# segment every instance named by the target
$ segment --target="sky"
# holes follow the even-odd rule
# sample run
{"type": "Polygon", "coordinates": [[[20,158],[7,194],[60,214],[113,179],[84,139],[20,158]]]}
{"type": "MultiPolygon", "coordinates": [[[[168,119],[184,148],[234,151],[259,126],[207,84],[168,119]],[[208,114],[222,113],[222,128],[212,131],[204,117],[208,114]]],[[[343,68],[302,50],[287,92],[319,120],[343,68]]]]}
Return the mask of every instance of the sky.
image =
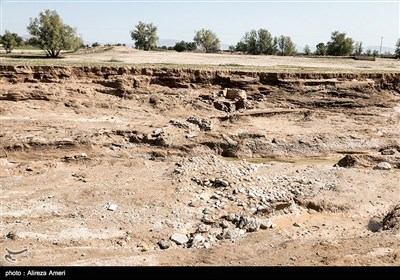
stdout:
{"type": "Polygon", "coordinates": [[[222,44],[229,45],[235,45],[250,30],[263,28],[268,30],[273,36],[290,36],[295,44],[302,47],[309,45],[312,49],[320,42],[329,42],[332,31],[344,32],[355,41],[361,41],[364,47],[369,46],[380,46],[381,42],[383,46],[394,48],[397,40],[400,36],[400,0],[390,1],[343,1],[339,0],[323,1],[275,1],[178,1],[132,1],[127,0],[113,1],[72,0],[66,1],[0,0],[0,31],[2,35],[6,29],[21,36],[30,35],[26,29],[30,18],[38,17],[39,13],[47,9],[56,10],[65,23],[77,29],[77,33],[83,38],[84,42],[90,44],[94,42],[107,43],[125,43],[130,45],[134,43],[130,37],[130,32],[139,21],[155,24],[158,28],[158,35],[160,39],[168,39],[192,41],[195,31],[203,28],[210,29],[217,34],[222,44]]]}

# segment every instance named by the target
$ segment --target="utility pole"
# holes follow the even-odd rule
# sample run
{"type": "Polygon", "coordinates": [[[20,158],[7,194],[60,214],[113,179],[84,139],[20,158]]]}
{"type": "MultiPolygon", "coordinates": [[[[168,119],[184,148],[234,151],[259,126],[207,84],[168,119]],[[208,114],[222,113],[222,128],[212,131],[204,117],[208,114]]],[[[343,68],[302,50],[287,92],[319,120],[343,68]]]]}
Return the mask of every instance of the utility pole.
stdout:
{"type": "Polygon", "coordinates": [[[381,55],[382,47],[383,35],[381,38],[380,50],[379,54],[381,55]]]}

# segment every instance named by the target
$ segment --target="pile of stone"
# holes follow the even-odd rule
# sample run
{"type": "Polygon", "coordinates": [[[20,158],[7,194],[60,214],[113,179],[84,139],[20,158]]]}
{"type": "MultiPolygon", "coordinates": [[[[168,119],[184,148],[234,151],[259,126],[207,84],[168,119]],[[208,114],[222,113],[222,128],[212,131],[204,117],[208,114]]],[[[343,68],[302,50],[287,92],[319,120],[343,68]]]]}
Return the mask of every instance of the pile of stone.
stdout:
{"type": "Polygon", "coordinates": [[[188,207],[197,207],[201,209],[200,223],[196,232],[192,234],[186,246],[202,247],[210,245],[220,240],[229,239],[233,241],[247,233],[256,231],[260,229],[268,229],[274,227],[270,219],[276,214],[288,214],[298,211],[299,207],[296,202],[298,198],[310,198],[322,190],[329,190],[334,191],[340,182],[335,173],[335,169],[328,167],[324,174],[309,168],[297,171],[289,175],[280,175],[267,178],[258,174],[260,168],[269,168],[265,165],[253,164],[244,160],[238,161],[227,161],[221,157],[214,155],[186,158],[176,164],[174,175],[179,182],[193,182],[188,189],[193,198],[188,207]],[[197,242],[191,243],[195,235],[197,242]],[[200,240],[199,234],[204,238],[204,242],[200,240]]]}
{"type": "Polygon", "coordinates": [[[193,117],[194,116],[190,117],[185,121],[177,120],[170,120],[169,123],[179,128],[188,129],[192,129],[196,128],[203,131],[211,131],[213,128],[213,124],[211,120],[201,118],[193,117]]]}

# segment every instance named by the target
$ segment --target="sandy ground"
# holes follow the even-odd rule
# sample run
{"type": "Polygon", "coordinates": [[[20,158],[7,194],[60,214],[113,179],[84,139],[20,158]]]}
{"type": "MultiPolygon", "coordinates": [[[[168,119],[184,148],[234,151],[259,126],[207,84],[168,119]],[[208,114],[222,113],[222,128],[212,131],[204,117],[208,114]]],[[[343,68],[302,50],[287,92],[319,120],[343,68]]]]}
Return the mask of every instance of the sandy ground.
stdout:
{"type": "MultiPolygon", "coordinates": [[[[1,83],[1,97],[10,92],[35,92],[35,98],[0,101],[0,183],[1,189],[0,252],[28,250],[13,256],[14,261],[0,256],[1,265],[147,266],[300,266],[304,265],[319,266],[396,266],[400,265],[400,232],[396,230],[382,230],[382,220],[392,207],[399,203],[400,155],[400,106],[398,92],[392,91],[377,95],[380,101],[365,103],[369,97],[352,97],[353,107],[310,107],[315,97],[283,92],[267,95],[261,100],[253,100],[253,111],[289,110],[284,114],[270,114],[238,117],[225,121],[219,117],[227,115],[198,97],[219,92],[217,88],[176,89],[154,86],[144,89],[127,99],[105,93],[105,88],[88,80],[74,80],[60,83],[1,83]],[[334,165],[346,155],[358,156],[368,163],[348,168],[334,165]],[[218,148],[239,147],[238,157],[223,155],[218,148]],[[380,160],[391,161],[391,170],[375,169],[380,160]],[[212,126],[205,128],[188,120],[191,116],[212,126]],[[384,156],[382,151],[390,149],[392,155],[384,156]]],[[[321,59],[166,53],[161,56],[156,53],[136,52],[129,56],[112,51],[108,54],[79,56],[80,61],[116,59],[131,63],[236,64],[286,67],[290,65],[336,69],[338,63],[343,70],[370,66],[379,71],[392,67],[398,68],[397,61],[381,60],[374,62],[348,61],[344,64],[321,59]]],[[[65,58],[74,61],[78,56],[65,58]]],[[[242,114],[251,111],[243,108],[242,114]]]]}

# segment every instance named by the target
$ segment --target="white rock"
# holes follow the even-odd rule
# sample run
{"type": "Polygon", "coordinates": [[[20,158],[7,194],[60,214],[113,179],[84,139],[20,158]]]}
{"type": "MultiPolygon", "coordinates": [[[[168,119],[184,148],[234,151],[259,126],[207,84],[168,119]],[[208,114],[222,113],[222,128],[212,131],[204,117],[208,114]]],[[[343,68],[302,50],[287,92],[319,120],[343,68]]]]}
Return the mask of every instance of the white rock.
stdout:
{"type": "Polygon", "coordinates": [[[200,234],[196,234],[194,237],[192,243],[193,241],[193,244],[203,243],[205,242],[205,238],[200,234]]]}
{"type": "Polygon", "coordinates": [[[177,244],[180,245],[186,244],[188,241],[189,240],[185,234],[180,233],[176,233],[174,234],[169,238],[177,244]]]}
{"type": "Polygon", "coordinates": [[[3,167],[5,169],[11,169],[16,167],[20,164],[17,164],[11,163],[6,159],[1,158],[0,161],[0,167],[3,167]]]}
{"type": "Polygon", "coordinates": [[[116,210],[117,206],[116,204],[110,204],[107,209],[107,210],[114,211],[116,210]]]}
{"type": "Polygon", "coordinates": [[[269,220],[265,221],[262,221],[260,224],[260,228],[262,229],[266,229],[273,228],[274,226],[274,224],[269,220]]]}
{"type": "Polygon", "coordinates": [[[204,224],[200,224],[198,228],[198,232],[203,233],[207,232],[212,228],[209,226],[204,224]]]}
{"type": "Polygon", "coordinates": [[[373,169],[382,170],[390,170],[392,167],[390,163],[386,162],[381,162],[373,169]]]}

